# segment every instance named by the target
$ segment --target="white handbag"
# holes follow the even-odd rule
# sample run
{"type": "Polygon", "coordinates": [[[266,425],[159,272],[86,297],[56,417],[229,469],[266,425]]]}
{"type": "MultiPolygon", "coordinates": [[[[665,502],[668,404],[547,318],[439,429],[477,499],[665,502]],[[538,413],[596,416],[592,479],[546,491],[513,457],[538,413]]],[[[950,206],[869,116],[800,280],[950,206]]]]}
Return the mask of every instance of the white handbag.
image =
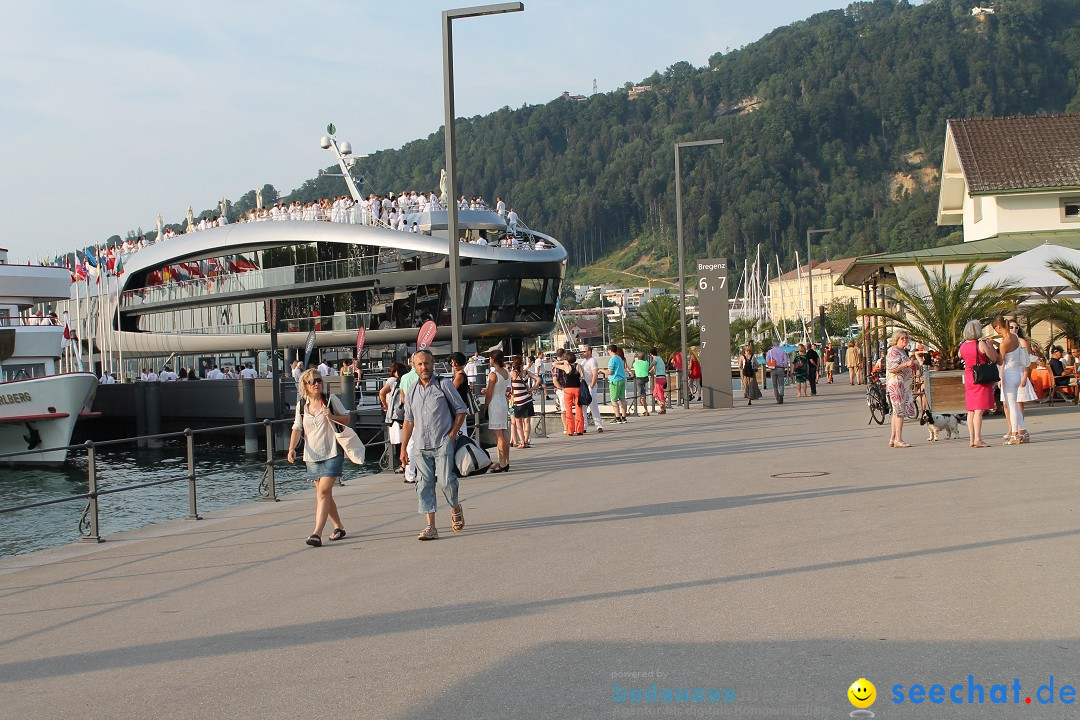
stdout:
{"type": "Polygon", "coordinates": [[[365,464],[366,448],[356,433],[350,426],[341,424],[331,420],[332,425],[336,441],[350,461],[358,465],[365,464]]]}

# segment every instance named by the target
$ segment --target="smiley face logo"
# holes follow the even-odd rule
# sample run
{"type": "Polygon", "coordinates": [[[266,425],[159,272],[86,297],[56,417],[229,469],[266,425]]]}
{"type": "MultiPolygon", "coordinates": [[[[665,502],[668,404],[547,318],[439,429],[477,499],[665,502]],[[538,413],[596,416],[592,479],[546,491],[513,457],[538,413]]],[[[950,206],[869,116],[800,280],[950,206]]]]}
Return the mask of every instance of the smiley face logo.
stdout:
{"type": "Polygon", "coordinates": [[[848,689],[848,696],[849,700],[854,707],[861,709],[869,708],[874,702],[876,698],[876,688],[871,682],[864,678],[860,678],[851,685],[848,689]]]}

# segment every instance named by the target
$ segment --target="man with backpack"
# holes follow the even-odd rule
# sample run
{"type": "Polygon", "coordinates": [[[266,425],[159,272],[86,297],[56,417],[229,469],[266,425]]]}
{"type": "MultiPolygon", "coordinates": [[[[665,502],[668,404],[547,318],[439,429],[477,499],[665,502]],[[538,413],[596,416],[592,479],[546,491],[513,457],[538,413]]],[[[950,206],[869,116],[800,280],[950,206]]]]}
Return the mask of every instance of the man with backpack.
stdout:
{"type": "Polygon", "coordinates": [[[412,355],[412,365],[419,379],[405,391],[404,402],[405,413],[400,458],[404,465],[410,462],[409,443],[413,442],[413,458],[417,473],[417,493],[419,501],[419,512],[426,516],[426,525],[417,538],[422,541],[438,539],[435,523],[437,504],[435,489],[436,479],[442,487],[444,496],[451,508],[452,528],[455,533],[464,529],[463,509],[458,498],[458,480],[455,465],[455,438],[465,420],[468,411],[451,380],[434,377],[434,356],[427,350],[420,350],[412,355]]]}

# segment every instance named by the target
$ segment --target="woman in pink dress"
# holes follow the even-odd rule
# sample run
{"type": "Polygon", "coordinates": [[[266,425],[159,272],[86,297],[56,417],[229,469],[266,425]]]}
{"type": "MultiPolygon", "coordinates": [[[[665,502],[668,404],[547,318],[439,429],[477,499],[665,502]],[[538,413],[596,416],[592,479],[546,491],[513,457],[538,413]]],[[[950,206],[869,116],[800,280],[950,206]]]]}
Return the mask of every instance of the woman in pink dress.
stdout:
{"type": "Polygon", "coordinates": [[[973,365],[989,362],[997,363],[1000,358],[998,351],[991,341],[980,339],[983,325],[977,320],[971,320],[964,327],[963,335],[965,342],[961,344],[958,355],[963,361],[964,366],[963,379],[965,391],[965,406],[969,413],[968,424],[970,447],[981,448],[989,447],[981,437],[983,413],[994,408],[994,384],[974,384],[973,365]]]}

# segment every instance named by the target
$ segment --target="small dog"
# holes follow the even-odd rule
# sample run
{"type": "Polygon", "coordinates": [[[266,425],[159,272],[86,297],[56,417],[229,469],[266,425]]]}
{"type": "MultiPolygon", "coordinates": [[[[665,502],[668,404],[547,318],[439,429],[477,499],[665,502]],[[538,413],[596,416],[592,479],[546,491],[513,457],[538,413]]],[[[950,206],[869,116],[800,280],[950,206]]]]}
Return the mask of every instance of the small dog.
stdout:
{"type": "Polygon", "coordinates": [[[938,441],[940,432],[945,431],[947,439],[952,439],[954,434],[959,439],[959,425],[967,425],[967,413],[934,413],[928,407],[919,418],[920,425],[927,425],[930,436],[928,441],[938,441]]]}

